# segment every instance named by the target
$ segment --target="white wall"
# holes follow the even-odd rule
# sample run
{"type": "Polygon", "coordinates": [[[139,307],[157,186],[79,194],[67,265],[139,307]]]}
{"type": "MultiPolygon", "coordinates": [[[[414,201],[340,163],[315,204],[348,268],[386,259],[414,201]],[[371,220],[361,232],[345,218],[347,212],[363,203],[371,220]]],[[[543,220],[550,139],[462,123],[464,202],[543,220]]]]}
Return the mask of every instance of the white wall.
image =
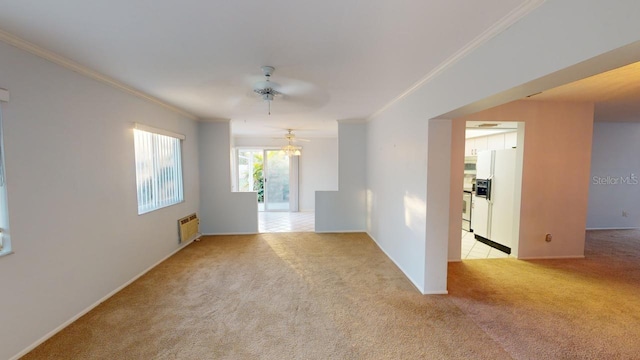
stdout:
{"type": "Polygon", "coordinates": [[[592,229],[613,228],[635,228],[640,227],[640,186],[638,182],[640,178],[640,123],[595,122],[594,126],[589,193],[589,201],[587,227],[592,229]],[[624,184],[620,178],[624,178],[624,184]]]}
{"type": "MultiPolygon", "coordinates": [[[[315,191],[334,191],[338,190],[338,144],[336,138],[312,138],[310,142],[302,142],[295,144],[302,147],[302,154],[299,158],[299,211],[314,211],[315,207],[315,191]]],[[[281,147],[283,143],[282,139],[239,137],[235,137],[235,147],[281,147]]]]}
{"type": "Polygon", "coordinates": [[[199,189],[197,129],[196,123],[148,102],[105,85],[0,42],[0,87],[9,89],[11,98],[3,107],[6,171],[12,239],[14,254],[0,258],[0,359],[8,359],[21,352],[148,268],[178,249],[177,219],[199,209],[199,189]],[[184,202],[143,215],[137,215],[137,203],[133,138],[134,121],[186,135],[183,145],[184,202]]]}
{"type": "Polygon", "coordinates": [[[258,232],[257,193],[253,192],[231,192],[231,143],[230,122],[226,120],[213,122],[200,122],[198,128],[199,142],[200,174],[201,191],[200,214],[201,220],[200,225],[202,234],[249,234],[258,232]]]}
{"type": "MultiPolygon", "coordinates": [[[[433,242],[432,246],[448,247],[448,239],[442,235],[448,232],[449,223],[438,223],[427,220],[426,237],[416,234],[406,235],[406,227],[401,218],[403,193],[396,187],[407,188],[405,182],[427,184],[426,173],[407,166],[409,162],[390,157],[379,157],[382,149],[388,149],[391,144],[407,143],[404,147],[419,146],[416,133],[424,140],[427,136],[426,123],[431,118],[455,118],[521,98],[527,95],[623,65],[638,58],[637,44],[632,44],[640,39],[640,23],[631,14],[640,13],[640,2],[633,0],[606,2],[595,0],[546,1],[525,17],[476,49],[470,54],[432,76],[424,85],[391,106],[371,121],[368,128],[368,196],[374,200],[369,204],[370,218],[377,230],[372,233],[381,246],[419,288],[424,279],[416,273],[440,273],[440,253],[427,254],[424,260],[415,253],[423,254],[426,238],[433,242]],[[606,53],[630,45],[621,51],[606,53]]],[[[420,155],[409,155],[425,160],[428,152],[439,153],[442,149],[430,146],[420,155]]],[[[446,283],[446,275],[440,275],[444,280],[434,281],[433,286],[446,283]]],[[[418,199],[428,199],[433,191],[443,191],[435,188],[418,199]]],[[[448,210],[448,201],[443,201],[440,206],[448,210]]],[[[544,253],[539,249],[529,249],[534,253],[544,253]]]]}
{"type": "Polygon", "coordinates": [[[382,250],[386,253],[420,290],[424,292],[426,219],[426,194],[428,119],[419,112],[415,112],[408,106],[398,106],[390,109],[368,123],[367,132],[367,201],[368,208],[367,231],[382,250]]]}
{"type": "MultiPolygon", "coordinates": [[[[442,245],[440,239],[448,237],[448,227],[437,225],[446,223],[449,218],[449,206],[448,202],[451,186],[449,175],[451,171],[451,161],[452,125],[450,120],[443,120],[433,119],[429,121],[428,142],[429,148],[441,149],[437,152],[428,151],[427,186],[426,219],[425,259],[430,262],[424,269],[424,283],[423,294],[445,294],[447,274],[447,247],[442,245]]],[[[459,215],[456,219],[461,223],[459,215]]]]}
{"type": "Polygon", "coordinates": [[[341,121],[338,126],[338,191],[316,191],[315,206],[315,232],[339,232],[364,231],[366,227],[365,223],[366,215],[366,197],[365,193],[366,179],[365,167],[366,155],[366,123],[352,123],[341,121]]]}

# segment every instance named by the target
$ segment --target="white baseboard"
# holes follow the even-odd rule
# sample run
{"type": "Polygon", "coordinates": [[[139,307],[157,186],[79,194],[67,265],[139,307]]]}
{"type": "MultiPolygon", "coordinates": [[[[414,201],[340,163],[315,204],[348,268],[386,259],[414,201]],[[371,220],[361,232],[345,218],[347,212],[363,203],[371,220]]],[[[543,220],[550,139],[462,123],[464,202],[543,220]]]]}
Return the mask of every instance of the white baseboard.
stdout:
{"type": "Polygon", "coordinates": [[[521,260],[551,260],[572,259],[584,259],[585,257],[584,255],[580,256],[579,255],[575,256],[551,256],[531,257],[519,257],[516,259],[521,260]]]}
{"type": "Polygon", "coordinates": [[[201,235],[206,236],[216,236],[235,235],[254,235],[261,234],[258,232],[232,232],[230,233],[205,233],[201,235]]]}
{"type": "Polygon", "coordinates": [[[435,291],[433,292],[423,292],[423,295],[448,295],[448,291],[435,291]]]}
{"type": "Polygon", "coordinates": [[[425,294],[424,289],[415,281],[411,277],[396,260],[389,255],[380,245],[378,241],[369,233],[367,231],[367,234],[374,242],[379,249],[400,269],[405,276],[416,288],[421,294],[425,294]]]}
{"type": "Polygon", "coordinates": [[[640,229],[639,227],[597,227],[595,228],[586,228],[587,231],[592,230],[633,230],[640,229]]]}
{"type": "Polygon", "coordinates": [[[192,243],[194,239],[182,245],[168,255],[152,265],[131,279],[102,298],[56,328],[8,360],[17,360],[22,357],[53,336],[102,303],[129,285],[164,261],[192,243]]]}
{"type": "Polygon", "coordinates": [[[364,230],[338,230],[322,231],[318,231],[316,230],[313,232],[318,233],[366,233],[366,230],[362,229],[364,230]]]}

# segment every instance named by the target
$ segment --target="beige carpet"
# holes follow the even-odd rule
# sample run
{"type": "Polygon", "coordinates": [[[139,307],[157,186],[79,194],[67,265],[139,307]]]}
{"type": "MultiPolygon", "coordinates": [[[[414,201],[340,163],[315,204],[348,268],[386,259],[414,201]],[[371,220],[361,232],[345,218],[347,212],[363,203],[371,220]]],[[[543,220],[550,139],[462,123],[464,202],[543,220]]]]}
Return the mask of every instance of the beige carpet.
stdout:
{"type": "Polygon", "coordinates": [[[640,264],[639,233],[623,233],[611,241],[593,237],[589,242],[589,260],[527,262],[512,260],[474,260],[450,264],[450,296],[422,296],[365,234],[332,234],[290,233],[209,237],[189,246],[28,354],[24,359],[508,359],[633,358],[640,354],[638,339],[640,325],[638,284],[640,264]],[[629,248],[624,244],[635,241],[629,248]]]}
{"type": "Polygon", "coordinates": [[[511,259],[483,260],[472,260],[449,265],[449,285],[450,299],[492,338],[515,359],[640,359],[640,230],[620,231],[591,231],[587,233],[585,259],[522,261],[511,259]]]}

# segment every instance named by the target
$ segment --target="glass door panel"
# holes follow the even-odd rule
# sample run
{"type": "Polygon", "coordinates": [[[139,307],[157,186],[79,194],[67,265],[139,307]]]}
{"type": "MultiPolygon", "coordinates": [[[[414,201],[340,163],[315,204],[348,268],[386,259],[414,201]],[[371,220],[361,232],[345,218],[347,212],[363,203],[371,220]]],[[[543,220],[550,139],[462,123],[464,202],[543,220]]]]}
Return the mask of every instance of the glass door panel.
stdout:
{"type": "Polygon", "coordinates": [[[263,165],[263,158],[264,154],[262,149],[238,149],[238,158],[237,162],[238,166],[237,177],[238,182],[237,187],[239,192],[257,192],[258,200],[258,206],[260,211],[264,211],[264,188],[263,165]]]}
{"type": "Polygon", "coordinates": [[[290,187],[289,181],[290,177],[289,172],[289,158],[285,153],[280,150],[264,150],[264,169],[265,173],[264,200],[266,211],[290,211],[289,195],[290,187]]]}

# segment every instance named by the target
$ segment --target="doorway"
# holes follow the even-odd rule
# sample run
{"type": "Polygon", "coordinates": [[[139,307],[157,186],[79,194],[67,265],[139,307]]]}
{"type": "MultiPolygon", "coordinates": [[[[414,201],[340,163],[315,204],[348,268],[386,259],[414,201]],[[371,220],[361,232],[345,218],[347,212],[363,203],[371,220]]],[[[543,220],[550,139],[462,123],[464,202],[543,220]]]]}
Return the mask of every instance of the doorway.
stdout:
{"type": "Polygon", "coordinates": [[[298,180],[299,156],[287,156],[282,150],[275,148],[237,148],[236,153],[236,188],[241,192],[256,192],[258,203],[259,232],[313,232],[315,227],[314,213],[298,213],[298,180]]]}
{"type": "Polygon", "coordinates": [[[517,255],[519,226],[519,212],[522,165],[524,122],[467,121],[465,128],[465,164],[464,168],[461,259],[473,259],[504,258],[517,255]]]}
{"type": "Polygon", "coordinates": [[[297,170],[297,157],[290,158],[278,149],[247,148],[237,150],[237,189],[241,192],[257,192],[258,202],[258,211],[297,211],[297,170]]]}

